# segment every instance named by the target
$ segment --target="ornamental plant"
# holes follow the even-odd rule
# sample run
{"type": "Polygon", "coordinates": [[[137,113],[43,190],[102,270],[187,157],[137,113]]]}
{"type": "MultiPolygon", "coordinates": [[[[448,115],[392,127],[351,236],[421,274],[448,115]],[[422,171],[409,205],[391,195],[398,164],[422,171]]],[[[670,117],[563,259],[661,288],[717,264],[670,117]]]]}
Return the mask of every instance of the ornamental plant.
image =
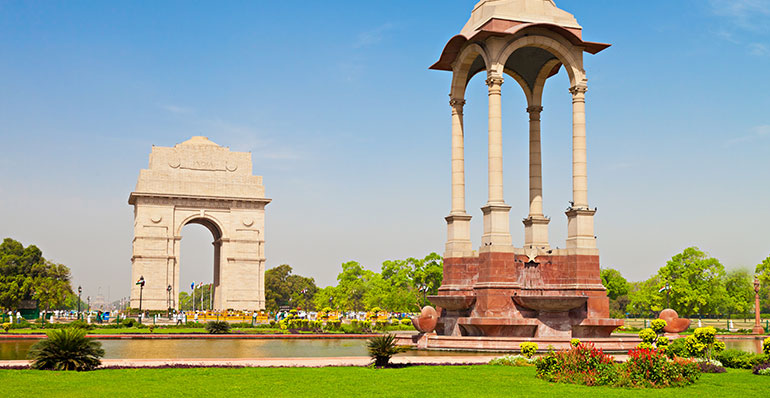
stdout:
{"type": "Polygon", "coordinates": [[[651,328],[654,332],[658,334],[663,333],[664,329],[667,325],[666,321],[662,319],[656,319],[651,322],[651,328]]]}
{"type": "Polygon", "coordinates": [[[489,365],[500,366],[532,366],[533,359],[520,355],[508,355],[501,357],[492,359],[489,363],[489,365]]]}
{"type": "Polygon", "coordinates": [[[47,338],[33,345],[28,353],[28,358],[33,360],[30,366],[34,369],[49,370],[65,370],[86,371],[93,370],[101,364],[100,358],[105,355],[100,342],[86,337],[86,330],[79,328],[68,328],[66,329],[55,329],[48,332],[47,338]]]}
{"type": "Polygon", "coordinates": [[[611,356],[604,354],[602,350],[598,349],[591,343],[582,344],[557,352],[550,352],[536,361],[537,377],[548,381],[592,386],[599,385],[614,385],[618,379],[618,370],[611,356]]]}
{"type": "Polygon", "coordinates": [[[536,353],[538,349],[538,345],[536,343],[532,342],[523,342],[520,346],[521,351],[524,356],[529,359],[533,357],[536,353]]]}
{"type": "Polygon", "coordinates": [[[698,364],[694,361],[682,359],[669,360],[662,351],[654,349],[637,348],[629,351],[629,360],[621,366],[618,386],[629,387],[660,388],[665,387],[684,386],[694,383],[700,377],[700,369],[698,364]]]}
{"type": "Polygon", "coordinates": [[[715,355],[719,353],[725,349],[725,345],[723,342],[716,340],[716,328],[708,326],[696,329],[693,335],[687,337],[685,341],[685,346],[687,351],[690,356],[711,359],[715,355]]]}
{"type": "Polygon", "coordinates": [[[368,339],[367,348],[371,358],[374,359],[374,367],[383,367],[387,366],[391,357],[399,353],[409,350],[409,346],[397,346],[395,340],[395,335],[391,334],[384,334],[368,339]]]}
{"type": "Polygon", "coordinates": [[[226,334],[230,332],[230,327],[231,327],[229,323],[225,321],[209,321],[204,327],[207,332],[211,334],[226,334]]]}
{"type": "Polygon", "coordinates": [[[770,355],[770,336],[763,341],[763,353],[766,355],[770,355]]]}
{"type": "Polygon", "coordinates": [[[2,328],[6,334],[7,333],[8,333],[11,328],[12,324],[10,323],[4,323],[2,324],[2,328]]]}
{"type": "Polygon", "coordinates": [[[572,347],[576,347],[580,345],[581,342],[580,341],[578,338],[573,338],[572,340],[571,338],[570,344],[572,347]]]}
{"type": "MultiPolygon", "coordinates": [[[[640,331],[638,335],[642,341],[636,348],[642,349],[646,349],[648,350],[657,348],[658,350],[665,351],[669,344],[669,340],[666,336],[661,336],[652,328],[647,328],[640,331]]],[[[657,325],[660,327],[660,324],[657,325]]]]}

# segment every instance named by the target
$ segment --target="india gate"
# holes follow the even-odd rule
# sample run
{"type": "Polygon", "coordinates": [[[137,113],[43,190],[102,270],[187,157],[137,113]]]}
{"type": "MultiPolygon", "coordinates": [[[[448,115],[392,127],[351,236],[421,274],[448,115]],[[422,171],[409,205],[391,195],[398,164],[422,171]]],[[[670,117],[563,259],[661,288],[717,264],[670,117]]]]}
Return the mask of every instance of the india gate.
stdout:
{"type": "MultiPolygon", "coordinates": [[[[135,282],[143,277],[146,282],[142,292],[142,309],[161,310],[180,307],[177,299],[182,287],[180,283],[180,254],[181,230],[186,224],[195,223],[205,226],[212,233],[214,249],[213,267],[213,309],[256,310],[265,308],[264,287],[265,255],[264,250],[264,210],[270,199],[265,198],[262,177],[252,175],[251,153],[233,152],[203,137],[193,137],[189,140],[172,147],[152,147],[148,169],[141,170],[135,191],[130,194],[129,203],[134,206],[134,233],[132,263],[132,277],[135,282]]],[[[140,286],[132,285],[131,308],[140,308],[140,286]]]]}

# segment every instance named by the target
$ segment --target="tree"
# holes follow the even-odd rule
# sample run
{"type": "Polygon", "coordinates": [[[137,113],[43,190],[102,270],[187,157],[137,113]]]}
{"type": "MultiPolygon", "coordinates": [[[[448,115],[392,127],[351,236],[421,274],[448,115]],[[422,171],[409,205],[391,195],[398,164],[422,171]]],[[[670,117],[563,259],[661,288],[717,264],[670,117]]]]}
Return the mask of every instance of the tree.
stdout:
{"type": "Polygon", "coordinates": [[[614,318],[624,318],[627,311],[627,306],[629,302],[628,294],[629,290],[629,284],[626,279],[622,276],[620,272],[614,269],[601,269],[601,276],[602,282],[607,291],[607,296],[609,297],[610,315],[614,318]]]}
{"type": "Polygon", "coordinates": [[[754,306],[754,299],[753,278],[750,272],[745,269],[739,269],[730,272],[726,275],[725,282],[725,289],[727,293],[727,299],[721,303],[720,312],[727,314],[743,314],[746,318],[754,306]]]}
{"type": "Polygon", "coordinates": [[[313,278],[306,277],[298,275],[293,275],[291,266],[284,264],[277,267],[270,269],[265,272],[265,290],[266,306],[268,310],[277,310],[282,306],[298,306],[307,309],[313,309],[314,297],[318,290],[313,278]]]}
{"type": "Polygon", "coordinates": [[[627,280],[622,276],[620,272],[614,269],[601,269],[601,276],[602,282],[607,291],[607,296],[612,300],[616,300],[620,296],[628,294],[629,288],[627,280]]]}
{"type": "MultiPolygon", "coordinates": [[[[673,257],[658,272],[658,279],[657,288],[662,290],[669,283],[670,306],[682,316],[690,316],[696,314],[712,314],[717,312],[721,302],[728,296],[724,285],[725,271],[723,266],[717,259],[710,257],[696,247],[690,247],[673,257]]],[[[662,294],[665,303],[665,290],[662,294]]]]}
{"type": "Polygon", "coordinates": [[[47,309],[53,309],[68,308],[68,304],[74,295],[70,282],[70,269],[63,265],[52,263],[44,258],[40,249],[33,245],[25,247],[19,242],[7,237],[0,245],[0,307],[7,309],[17,308],[22,300],[37,300],[40,308],[47,309]]]}
{"type": "Polygon", "coordinates": [[[770,312],[770,256],[769,256],[756,266],[755,273],[759,276],[761,286],[759,294],[760,296],[760,305],[762,312],[770,312]]]}

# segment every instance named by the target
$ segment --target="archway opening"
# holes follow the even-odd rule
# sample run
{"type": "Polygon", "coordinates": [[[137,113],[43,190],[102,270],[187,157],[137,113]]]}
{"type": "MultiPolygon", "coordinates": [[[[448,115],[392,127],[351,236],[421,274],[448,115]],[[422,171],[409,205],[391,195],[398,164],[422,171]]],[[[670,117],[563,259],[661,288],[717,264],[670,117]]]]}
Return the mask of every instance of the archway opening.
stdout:
{"type": "Polygon", "coordinates": [[[179,302],[178,308],[185,311],[218,309],[216,297],[216,291],[220,281],[220,250],[222,233],[216,224],[206,218],[197,218],[187,222],[182,228],[179,253],[179,291],[177,295],[179,302]]]}

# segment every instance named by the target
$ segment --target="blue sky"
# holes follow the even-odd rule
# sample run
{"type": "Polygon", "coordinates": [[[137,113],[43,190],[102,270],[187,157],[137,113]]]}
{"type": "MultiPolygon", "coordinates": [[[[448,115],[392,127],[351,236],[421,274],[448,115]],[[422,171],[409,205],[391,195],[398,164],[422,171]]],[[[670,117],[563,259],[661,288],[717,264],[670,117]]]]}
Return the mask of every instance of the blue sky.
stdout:
{"type": "MultiPolygon", "coordinates": [[[[46,257],[71,267],[75,281],[89,294],[109,290],[112,300],[128,294],[133,214],[127,200],[141,168],[146,168],[151,145],[171,146],[199,134],[233,150],[253,152],[254,174],[263,175],[268,197],[266,234],[268,267],[286,263],[323,285],[333,283],[343,261],[356,260],[375,270],[383,260],[442,252],[449,204],[450,109],[448,105],[449,73],[428,70],[447,41],[465,25],[475,1],[185,2],[20,2],[0,1],[0,234],[42,247],[46,257]]],[[[584,28],[584,39],[612,43],[611,49],[585,59],[588,78],[589,202],[598,208],[596,227],[603,266],[617,268],[632,281],[649,277],[675,253],[695,244],[730,267],[753,266],[769,255],[770,170],[770,0],[707,1],[703,0],[658,1],[558,0],[558,6],[574,14],[584,28]]],[[[549,81],[543,106],[544,210],[551,218],[551,245],[563,247],[566,234],[565,209],[570,198],[570,100],[563,72],[549,81]]],[[[527,130],[524,97],[510,79],[503,87],[505,190],[515,245],[521,245],[527,206],[527,130]]],[[[486,89],[479,75],[470,82],[466,108],[467,209],[473,216],[474,245],[481,240],[481,207],[486,200],[486,89]]],[[[192,225],[184,227],[182,280],[211,280],[211,237],[205,229],[192,225]]]]}

